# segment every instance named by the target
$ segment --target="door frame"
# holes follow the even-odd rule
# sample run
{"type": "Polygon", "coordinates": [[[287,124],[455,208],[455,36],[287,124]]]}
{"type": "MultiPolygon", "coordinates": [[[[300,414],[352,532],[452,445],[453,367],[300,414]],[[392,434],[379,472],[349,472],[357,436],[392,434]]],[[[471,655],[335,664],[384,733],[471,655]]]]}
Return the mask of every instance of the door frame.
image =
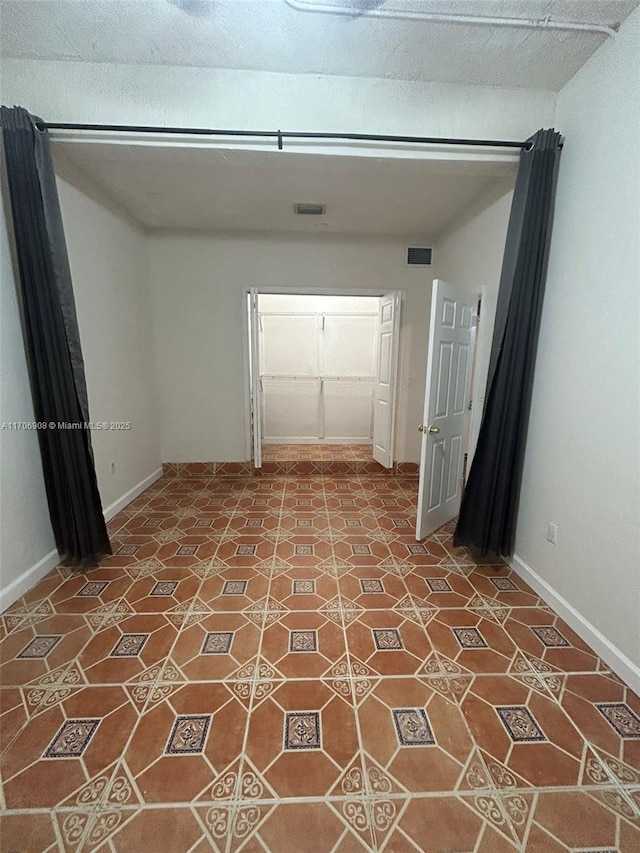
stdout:
{"type": "MultiPolygon", "coordinates": [[[[250,358],[249,352],[250,340],[249,313],[247,309],[248,297],[253,290],[257,291],[258,297],[262,294],[271,294],[312,296],[381,297],[390,293],[397,293],[400,310],[400,319],[397,345],[398,349],[398,365],[392,415],[394,427],[397,415],[398,392],[399,378],[402,372],[401,345],[403,330],[404,307],[407,296],[406,290],[385,288],[341,288],[319,287],[281,287],[255,285],[257,286],[244,286],[242,293],[242,330],[245,428],[245,461],[252,461],[253,440],[252,435],[250,358]]],[[[396,435],[394,430],[394,457],[396,435]]]]}

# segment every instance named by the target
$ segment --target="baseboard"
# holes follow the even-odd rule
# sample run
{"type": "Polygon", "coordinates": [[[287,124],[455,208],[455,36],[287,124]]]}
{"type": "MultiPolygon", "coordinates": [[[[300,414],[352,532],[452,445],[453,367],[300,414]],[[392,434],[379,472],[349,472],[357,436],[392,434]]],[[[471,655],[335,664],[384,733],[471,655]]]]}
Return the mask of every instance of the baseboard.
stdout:
{"type": "Polygon", "coordinates": [[[640,668],[636,665],[579,612],[545,580],[518,556],[514,554],[509,561],[512,569],[539,594],[541,598],[561,616],[567,623],[603,660],[619,677],[637,693],[640,693],[640,668]]]}
{"type": "MultiPolygon", "coordinates": [[[[52,570],[59,563],[60,559],[59,553],[55,550],[49,553],[33,566],[27,570],[4,589],[0,590],[0,614],[4,611],[52,570]]],[[[109,521],[122,509],[162,476],[162,468],[158,468],[139,483],[103,510],[105,521],[109,521]]]]}
{"type": "Polygon", "coordinates": [[[124,494],[118,499],[107,507],[103,508],[103,513],[105,521],[109,521],[133,500],[148,488],[163,475],[162,467],[157,469],[135,486],[124,494]]]}
{"type": "Polygon", "coordinates": [[[336,437],[320,439],[316,438],[294,437],[274,437],[262,440],[262,445],[308,445],[323,446],[348,445],[369,446],[373,449],[373,442],[371,438],[360,438],[336,437]]]}
{"type": "Polygon", "coordinates": [[[5,588],[0,591],[0,613],[2,613],[44,577],[58,564],[60,557],[57,550],[53,550],[12,582],[5,588]]]}

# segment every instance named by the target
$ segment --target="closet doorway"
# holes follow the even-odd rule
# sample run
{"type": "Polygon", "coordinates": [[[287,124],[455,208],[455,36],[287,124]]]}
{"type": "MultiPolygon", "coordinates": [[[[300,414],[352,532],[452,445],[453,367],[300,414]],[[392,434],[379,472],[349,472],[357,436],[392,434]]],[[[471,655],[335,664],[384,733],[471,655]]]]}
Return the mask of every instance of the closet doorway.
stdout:
{"type": "Polygon", "coordinates": [[[255,289],[248,293],[248,400],[250,431],[249,442],[254,463],[259,468],[263,462],[295,462],[376,461],[385,467],[392,467],[398,351],[400,295],[396,292],[376,295],[367,292],[271,292],[255,289]]]}

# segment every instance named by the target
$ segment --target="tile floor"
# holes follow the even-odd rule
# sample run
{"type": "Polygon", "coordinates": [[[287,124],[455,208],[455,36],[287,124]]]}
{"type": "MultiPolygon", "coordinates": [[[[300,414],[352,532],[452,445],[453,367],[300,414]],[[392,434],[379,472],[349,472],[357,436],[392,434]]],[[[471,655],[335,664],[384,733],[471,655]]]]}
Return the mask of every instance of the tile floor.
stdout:
{"type": "Polygon", "coordinates": [[[418,546],[414,538],[416,479],[315,476],[246,478],[166,477],[155,484],[109,524],[115,555],[83,577],[57,568],[4,614],[1,622],[2,852],[88,851],[140,853],[391,851],[556,853],[582,851],[637,853],[640,849],[640,701],[526,585],[502,565],[476,565],[464,550],[453,548],[448,527],[418,546]]]}
{"type": "Polygon", "coordinates": [[[368,461],[372,459],[372,444],[340,444],[336,445],[322,444],[262,444],[262,451],[263,461],[368,461]]]}

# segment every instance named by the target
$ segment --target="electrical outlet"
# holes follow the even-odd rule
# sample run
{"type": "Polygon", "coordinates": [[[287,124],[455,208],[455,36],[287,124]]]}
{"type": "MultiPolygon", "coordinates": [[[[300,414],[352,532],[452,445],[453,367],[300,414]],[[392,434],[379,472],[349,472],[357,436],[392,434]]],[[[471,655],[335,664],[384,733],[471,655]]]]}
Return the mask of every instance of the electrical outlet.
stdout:
{"type": "Polygon", "coordinates": [[[116,473],[116,465],[115,461],[111,461],[110,464],[110,470],[112,475],[116,473]]]}
{"type": "Polygon", "coordinates": [[[553,544],[557,544],[557,540],[559,528],[558,525],[548,522],[547,540],[553,544]]]}

